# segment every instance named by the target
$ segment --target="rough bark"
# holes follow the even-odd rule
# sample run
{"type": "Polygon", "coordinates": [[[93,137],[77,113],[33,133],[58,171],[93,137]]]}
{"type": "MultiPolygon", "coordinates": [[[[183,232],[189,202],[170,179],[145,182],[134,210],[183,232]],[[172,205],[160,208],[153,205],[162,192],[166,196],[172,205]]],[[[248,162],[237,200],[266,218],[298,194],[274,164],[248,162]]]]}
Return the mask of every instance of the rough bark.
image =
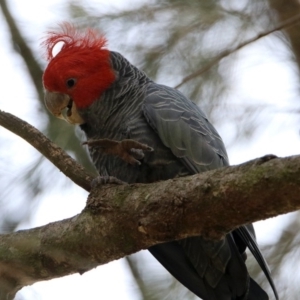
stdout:
{"type": "Polygon", "coordinates": [[[207,172],[188,177],[159,182],[152,184],[119,185],[94,187],[89,195],[86,207],[82,213],[71,218],[41,227],[0,236],[0,290],[6,293],[1,299],[13,299],[13,295],[22,287],[38,281],[59,277],[77,272],[82,273],[95,267],[125,256],[160,242],[183,238],[194,235],[202,235],[209,239],[218,239],[239,225],[264,219],[299,209],[300,205],[300,156],[282,158],[266,157],[240,165],[207,172]]]}

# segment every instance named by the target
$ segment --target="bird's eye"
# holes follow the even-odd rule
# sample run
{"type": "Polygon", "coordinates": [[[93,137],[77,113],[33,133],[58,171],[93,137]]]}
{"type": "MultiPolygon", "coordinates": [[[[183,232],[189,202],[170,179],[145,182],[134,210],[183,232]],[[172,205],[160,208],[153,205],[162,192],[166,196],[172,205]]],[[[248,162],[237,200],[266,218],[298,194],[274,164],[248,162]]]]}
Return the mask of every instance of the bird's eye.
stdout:
{"type": "Polygon", "coordinates": [[[72,88],[76,83],[76,79],[72,78],[71,78],[67,80],[66,83],[66,84],[68,88],[72,88]]]}

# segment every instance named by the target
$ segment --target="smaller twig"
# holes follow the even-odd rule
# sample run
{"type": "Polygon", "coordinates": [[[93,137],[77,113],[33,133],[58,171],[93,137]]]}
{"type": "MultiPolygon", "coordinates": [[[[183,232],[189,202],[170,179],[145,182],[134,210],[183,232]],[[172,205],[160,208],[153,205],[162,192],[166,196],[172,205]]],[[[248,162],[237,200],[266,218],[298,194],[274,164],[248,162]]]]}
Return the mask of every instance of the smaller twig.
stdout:
{"type": "Polygon", "coordinates": [[[179,84],[175,86],[175,88],[179,88],[180,87],[187,82],[201,75],[205,72],[211,68],[224,58],[235,52],[248,45],[270,34],[283,29],[287,28],[296,24],[300,21],[300,14],[296,15],[297,16],[292,17],[285,21],[280,23],[279,25],[274,28],[267,31],[263,32],[252,38],[251,38],[231,49],[227,49],[222,52],[207,64],[207,65],[200,69],[183,78],[183,79],[179,84]]]}
{"type": "Polygon", "coordinates": [[[36,149],[44,156],[50,160],[55,166],[75,183],[87,191],[90,191],[91,187],[91,183],[95,176],[89,173],[78,163],[59,147],[48,139],[47,137],[34,127],[26,122],[11,114],[0,110],[0,125],[24,139],[36,149]]]}

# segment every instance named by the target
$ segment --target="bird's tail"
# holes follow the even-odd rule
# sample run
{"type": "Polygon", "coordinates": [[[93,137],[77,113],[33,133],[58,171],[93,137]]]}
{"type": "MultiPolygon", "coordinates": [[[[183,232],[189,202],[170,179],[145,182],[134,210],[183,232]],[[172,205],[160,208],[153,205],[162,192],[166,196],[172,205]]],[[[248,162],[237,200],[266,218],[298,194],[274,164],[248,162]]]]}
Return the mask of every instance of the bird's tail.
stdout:
{"type": "MultiPolygon", "coordinates": [[[[270,284],[274,293],[276,300],[279,300],[278,294],[274,283],[267,263],[264,258],[256,242],[255,238],[247,226],[242,226],[238,228],[235,231],[247,246],[258,263],[264,273],[270,284]]],[[[258,288],[262,291],[262,290],[256,282],[252,279],[251,278],[250,285],[250,292],[251,294],[251,289],[253,289],[253,297],[251,298],[249,293],[249,299],[259,299],[261,299],[257,297],[255,298],[255,292],[257,292],[258,288]]]]}

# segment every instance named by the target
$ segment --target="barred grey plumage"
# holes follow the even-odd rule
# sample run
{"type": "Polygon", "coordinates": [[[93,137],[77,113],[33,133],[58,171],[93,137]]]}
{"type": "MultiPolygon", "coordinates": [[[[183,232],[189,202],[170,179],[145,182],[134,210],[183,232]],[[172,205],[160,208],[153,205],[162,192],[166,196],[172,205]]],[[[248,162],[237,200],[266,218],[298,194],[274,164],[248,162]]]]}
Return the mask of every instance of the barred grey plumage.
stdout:
{"type": "MultiPolygon", "coordinates": [[[[197,173],[221,167],[228,165],[227,153],[220,137],[205,115],[196,105],[177,90],[154,83],[141,71],[132,65],[120,54],[111,51],[111,63],[116,75],[116,81],[89,108],[78,110],[86,122],[81,127],[86,134],[88,139],[100,139],[107,138],[117,140],[132,139],[152,147],[154,151],[145,153],[140,165],[129,165],[118,157],[105,154],[93,147],[89,148],[91,157],[101,176],[114,176],[129,183],[148,183],[197,173]]],[[[274,287],[266,265],[261,257],[251,232],[254,228],[250,224],[241,231],[235,231],[227,235],[225,239],[217,242],[205,240],[201,237],[193,237],[178,241],[157,245],[148,249],[166,268],[176,278],[199,297],[211,300],[252,299],[268,299],[267,294],[250,278],[245,265],[245,258],[244,253],[246,246],[250,245],[268,279],[274,287]]]]}

